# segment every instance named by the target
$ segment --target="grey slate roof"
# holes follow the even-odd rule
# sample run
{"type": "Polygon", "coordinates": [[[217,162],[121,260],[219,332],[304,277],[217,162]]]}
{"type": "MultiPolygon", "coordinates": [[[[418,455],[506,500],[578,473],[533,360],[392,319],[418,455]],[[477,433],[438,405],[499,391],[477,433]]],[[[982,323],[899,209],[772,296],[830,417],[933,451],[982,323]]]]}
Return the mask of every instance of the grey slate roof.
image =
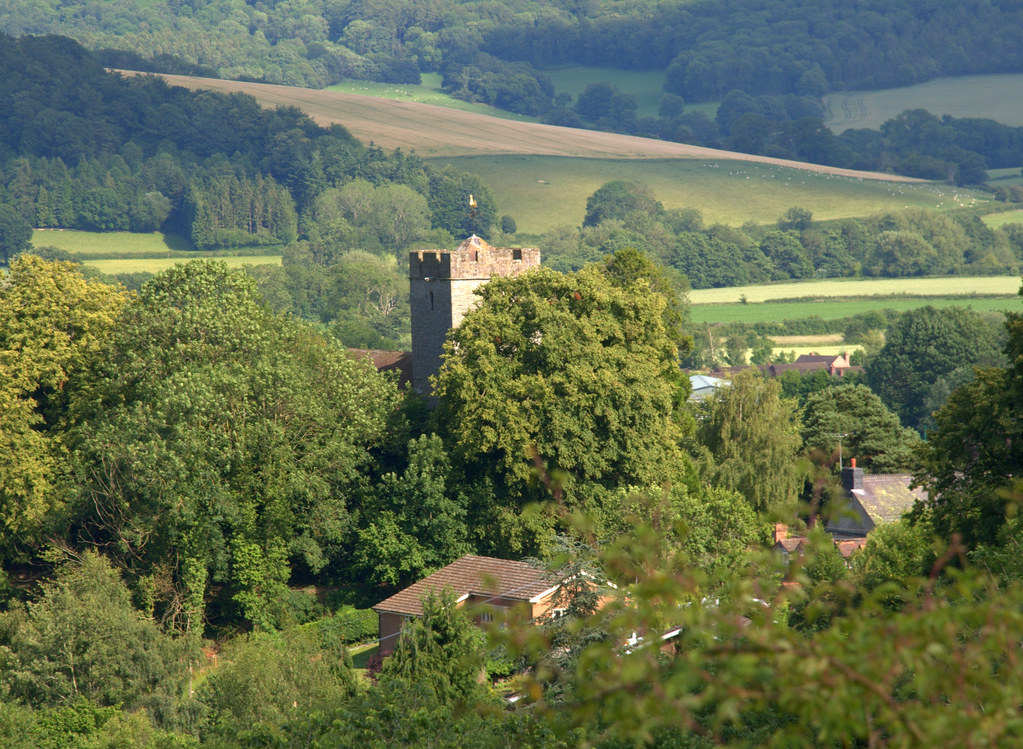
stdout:
{"type": "Polygon", "coordinates": [[[912,477],[907,474],[862,475],[862,487],[844,491],[843,506],[831,515],[827,527],[828,532],[840,536],[864,536],[875,527],[883,523],[895,521],[911,509],[917,500],[926,500],[928,494],[920,488],[910,489],[912,477]]]}

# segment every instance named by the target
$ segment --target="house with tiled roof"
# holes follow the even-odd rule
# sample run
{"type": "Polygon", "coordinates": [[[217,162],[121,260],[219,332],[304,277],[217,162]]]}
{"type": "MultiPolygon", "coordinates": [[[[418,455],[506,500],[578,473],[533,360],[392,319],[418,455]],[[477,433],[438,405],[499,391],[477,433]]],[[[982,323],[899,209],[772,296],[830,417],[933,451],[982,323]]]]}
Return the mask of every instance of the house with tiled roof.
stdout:
{"type": "Polygon", "coordinates": [[[378,615],[380,654],[387,655],[394,649],[398,635],[406,623],[423,614],[422,600],[430,593],[438,594],[445,590],[450,591],[460,605],[473,606],[480,610],[477,621],[488,621],[495,611],[515,608],[521,611],[523,616],[535,619],[554,612],[561,580],[548,571],[523,562],[482,556],[467,555],[371,607],[378,615]]]}
{"type": "Polygon", "coordinates": [[[927,493],[919,487],[912,488],[913,477],[908,474],[889,474],[865,475],[863,469],[856,466],[854,459],[851,465],[842,469],[842,480],[843,492],[830,512],[826,530],[837,540],[860,538],[866,537],[874,528],[883,523],[896,521],[912,508],[917,501],[926,501],[927,493]]]}
{"type": "Polygon", "coordinates": [[[776,363],[760,365],[760,370],[771,376],[777,377],[787,371],[795,371],[802,375],[818,371],[826,371],[830,376],[841,377],[847,372],[863,372],[863,367],[852,365],[848,353],[843,353],[837,356],[812,353],[799,355],[792,363],[776,363]]]}
{"type": "MultiPolygon", "coordinates": [[[[790,536],[788,526],[784,523],[775,523],[773,550],[781,560],[784,567],[788,567],[794,559],[801,559],[810,540],[805,536],[790,536]]],[[[865,536],[841,539],[832,536],[833,543],[846,564],[850,565],[853,554],[863,548],[866,542],[865,536]]]]}

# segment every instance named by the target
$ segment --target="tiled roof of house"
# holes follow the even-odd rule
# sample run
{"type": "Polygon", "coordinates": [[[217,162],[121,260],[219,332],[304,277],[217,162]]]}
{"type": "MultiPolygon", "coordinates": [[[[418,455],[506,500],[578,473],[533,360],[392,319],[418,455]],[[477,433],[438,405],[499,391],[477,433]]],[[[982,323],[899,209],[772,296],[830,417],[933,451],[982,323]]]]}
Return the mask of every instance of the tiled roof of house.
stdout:
{"type": "Polygon", "coordinates": [[[837,358],[833,355],[807,354],[801,354],[796,358],[794,363],[798,364],[811,363],[817,363],[830,364],[837,358]]]}
{"type": "Polygon", "coordinates": [[[419,616],[423,614],[422,599],[428,592],[439,592],[448,588],[459,598],[474,594],[529,601],[548,591],[557,584],[557,579],[550,573],[524,562],[470,555],[466,555],[434,573],[372,607],[374,611],[395,613],[412,616],[419,616]]]}
{"type": "Polygon", "coordinates": [[[872,520],[877,524],[896,521],[906,512],[911,509],[917,500],[927,500],[927,493],[921,488],[909,489],[913,478],[907,474],[877,474],[863,476],[863,490],[853,490],[858,500],[872,520]]]}
{"type": "Polygon", "coordinates": [[[866,538],[854,538],[845,540],[835,539],[834,543],[842,557],[847,560],[857,551],[865,546],[866,542],[866,538]]]}
{"type": "Polygon", "coordinates": [[[845,469],[843,473],[844,496],[838,499],[827,525],[827,530],[834,535],[848,537],[863,537],[875,527],[883,523],[896,521],[912,508],[916,500],[927,500],[927,493],[920,488],[910,489],[913,479],[910,474],[887,474],[865,475],[862,470],[854,467],[845,469]],[[845,475],[855,473],[855,477],[845,475]]]}
{"type": "Polygon", "coordinates": [[[349,348],[348,353],[355,358],[368,359],[379,372],[396,371],[398,375],[398,384],[402,386],[411,381],[412,361],[412,356],[410,352],[358,349],[349,348]]]}

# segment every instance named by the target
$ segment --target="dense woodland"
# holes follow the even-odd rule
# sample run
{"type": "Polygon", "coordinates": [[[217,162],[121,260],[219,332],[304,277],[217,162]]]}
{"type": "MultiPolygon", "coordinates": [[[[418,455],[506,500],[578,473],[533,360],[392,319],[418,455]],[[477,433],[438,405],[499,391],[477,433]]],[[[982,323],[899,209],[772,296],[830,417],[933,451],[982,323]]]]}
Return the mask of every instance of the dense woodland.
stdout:
{"type": "Polygon", "coordinates": [[[420,73],[437,71],[463,83],[475,95],[536,100],[549,108],[553,94],[539,69],[566,63],[629,69],[668,69],[667,90],[693,101],[717,100],[734,88],[753,94],[795,93],[819,95],[830,90],[879,88],[923,81],[936,76],[1023,71],[1023,63],[1017,43],[1023,22],[1014,3],[985,0],[965,5],[944,0],[903,3],[875,0],[852,5],[801,0],[662,3],[609,0],[581,3],[520,0],[498,3],[450,0],[416,1],[289,0],[285,2],[229,0],[173,0],[149,3],[16,0],[8,5],[2,30],[11,35],[61,33],[80,40],[92,49],[108,50],[108,59],[147,60],[151,66],[178,65],[173,72],[202,68],[224,77],[320,87],[343,78],[418,82],[420,73]],[[488,85],[504,86],[491,94],[488,85]]]}
{"type": "Polygon", "coordinates": [[[419,83],[421,72],[442,72],[444,88],[456,97],[543,118],[553,124],[591,127],[845,167],[886,170],[929,179],[951,179],[960,184],[983,184],[983,169],[1023,164],[1023,142],[1018,129],[982,119],[956,120],[917,113],[877,132],[855,130],[836,136],[823,127],[820,96],[832,90],[884,88],[958,74],[1021,72],[1023,60],[1015,44],[1023,20],[1010,3],[915,2],[909,6],[879,0],[857,5],[741,0],[679,4],[595,2],[575,6],[544,2],[348,2],[341,0],[282,2],[211,1],[138,3],[126,2],[41,4],[23,0],[8,10],[0,30],[12,35],[58,33],[73,37],[97,52],[104,65],[161,72],[198,73],[231,78],[320,87],[348,78],[419,83]],[[616,68],[666,70],[665,96],[657,117],[637,118],[635,98],[606,83],[594,83],[573,102],[571,95],[556,90],[542,68],[567,63],[616,68]],[[713,121],[701,112],[685,112],[684,102],[721,101],[723,110],[713,121]]]}
{"type": "MultiPolygon", "coordinates": [[[[0,38],[0,455],[0,744],[13,747],[522,746],[793,746],[1015,744],[1023,733],[1018,645],[1023,577],[1019,559],[1023,408],[1023,315],[984,316],[959,308],[867,315],[842,322],[867,343],[863,375],[767,378],[745,370],[714,397],[694,403],[680,365],[737,360],[766,329],[734,330],[725,343],[688,324],[687,288],[816,276],[1014,272],[1023,260],[1023,227],[989,230],[976,216],[908,211],[827,224],[794,206],[772,226],[705,227],[698,210],[666,211],[644,185],[610,181],[589,198],[584,224],[539,237],[548,268],[484,286],[479,307],[451,334],[433,408],[345,350],[352,346],[407,347],[407,284],[400,257],[410,246],[447,246],[470,230],[512,242],[515,228],[478,177],[357,143],[343,128],[322,129],[293,109],[262,110],[248,97],[188,92],[151,79],[117,77],[67,38],[0,38]],[[445,596],[429,601],[385,664],[355,661],[352,646],[376,637],[372,603],[469,552],[534,560],[575,580],[563,590],[564,618],[480,630],[445,596]],[[178,231],[197,249],[283,246],[284,265],[245,272],[202,259],[123,287],[29,244],[36,227],[178,231]],[[881,527],[847,565],[818,526],[837,508],[838,433],[843,453],[873,472],[912,472],[931,495],[909,518],[881,527]],[[769,550],[776,521],[808,534],[806,554],[788,567],[769,550]],[[678,631],[667,650],[642,638],[678,631]],[[475,218],[462,209],[470,192],[481,205],[475,218]],[[597,591],[613,600],[596,611],[597,591]]],[[[154,42],[236,32],[278,54],[297,47],[246,24],[280,29],[300,3],[139,5],[109,29],[132,50],[188,56],[154,42]]],[[[598,4],[576,10],[469,4],[500,65],[494,30],[542,10],[592,41],[625,24],[667,40],[665,13],[699,29],[699,13],[740,13],[769,24],[741,3],[674,7],[598,4]]],[[[319,34],[327,7],[345,22],[329,33],[372,40],[375,18],[448,13],[444,4],[310,4],[301,22],[319,34]]],[[[897,11],[871,26],[856,11],[836,8],[893,55],[955,18],[934,5],[896,26],[908,45],[881,45],[897,11]]],[[[404,39],[368,61],[420,70],[404,39]]],[[[19,5],[8,24],[46,21],[55,5],[19,5]]],[[[907,113],[884,138],[935,125],[930,116],[907,113]]],[[[125,4],[102,3],[60,17],[68,27],[125,4]]],[[[982,3],[958,29],[1000,18],[998,8],[982,3]]],[[[300,77],[316,66],[298,51],[280,67],[300,77]]],[[[677,69],[680,49],[648,47],[677,69]]],[[[466,37],[426,24],[422,35],[466,37]]],[[[834,86],[842,66],[820,64],[834,86]]],[[[958,124],[937,121],[952,143],[958,124]]],[[[588,55],[582,42],[557,54],[588,55]]]]}

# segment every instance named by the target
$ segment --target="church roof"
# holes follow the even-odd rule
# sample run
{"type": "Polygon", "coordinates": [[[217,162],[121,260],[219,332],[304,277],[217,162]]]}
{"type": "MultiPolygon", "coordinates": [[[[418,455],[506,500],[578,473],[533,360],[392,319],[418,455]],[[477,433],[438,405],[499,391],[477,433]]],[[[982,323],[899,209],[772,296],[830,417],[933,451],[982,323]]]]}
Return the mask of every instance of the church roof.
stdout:
{"type": "Polygon", "coordinates": [[[494,248],[481,238],[474,234],[467,238],[456,248],[456,252],[462,252],[474,250],[481,251],[493,250],[494,248]]]}

